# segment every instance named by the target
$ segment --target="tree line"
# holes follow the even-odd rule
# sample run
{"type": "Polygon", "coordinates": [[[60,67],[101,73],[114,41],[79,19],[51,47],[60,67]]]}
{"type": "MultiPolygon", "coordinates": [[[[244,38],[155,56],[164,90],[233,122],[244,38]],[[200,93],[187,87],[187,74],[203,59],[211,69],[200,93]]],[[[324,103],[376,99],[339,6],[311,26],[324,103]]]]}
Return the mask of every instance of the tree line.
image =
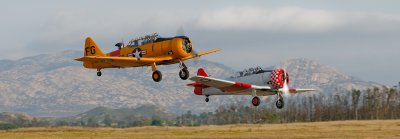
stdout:
{"type": "Polygon", "coordinates": [[[400,93],[397,88],[375,87],[363,91],[354,89],[350,91],[337,89],[335,92],[330,94],[324,93],[317,94],[313,93],[305,93],[288,96],[285,99],[286,106],[282,109],[277,109],[275,106],[275,96],[269,97],[264,101],[266,105],[254,107],[246,101],[232,104],[219,106],[214,112],[205,112],[198,114],[193,114],[190,110],[174,119],[164,119],[160,118],[144,119],[149,122],[139,125],[155,125],[154,123],[155,119],[159,124],[156,125],[179,126],[219,125],[228,124],[248,124],[271,123],[313,122],[322,121],[349,120],[366,120],[389,119],[400,119],[400,93]]]}
{"type": "Polygon", "coordinates": [[[260,107],[253,107],[249,105],[241,104],[233,104],[226,106],[221,106],[213,113],[203,113],[196,115],[190,113],[190,111],[176,118],[176,125],[194,126],[195,125],[224,124],[239,124],[244,123],[248,124],[261,123],[281,123],[304,122],[330,121],[341,120],[367,120],[390,119],[400,119],[400,93],[397,88],[377,87],[376,87],[362,91],[354,89],[350,91],[336,89],[338,90],[334,93],[329,95],[325,94],[302,94],[290,96],[285,99],[285,107],[282,109],[275,108],[275,97],[270,97],[266,99],[267,105],[260,107]]]}
{"type": "Polygon", "coordinates": [[[400,93],[397,88],[375,87],[364,90],[353,90],[349,91],[337,89],[335,92],[330,94],[326,93],[314,94],[316,93],[306,93],[291,95],[285,98],[285,106],[282,110],[275,107],[275,97],[267,97],[265,100],[266,105],[255,107],[245,102],[231,103],[233,104],[220,106],[213,112],[206,112],[195,114],[189,111],[174,118],[165,119],[156,115],[150,118],[144,117],[129,121],[124,121],[112,119],[110,115],[106,115],[103,119],[99,119],[89,118],[83,121],[75,122],[59,120],[53,121],[35,119],[34,121],[17,121],[9,123],[2,128],[50,126],[72,126],[95,127],[116,127],[121,128],[143,126],[188,126],[211,125],[238,124],[282,123],[303,122],[331,121],[340,120],[365,120],[388,119],[400,119],[400,93]]]}

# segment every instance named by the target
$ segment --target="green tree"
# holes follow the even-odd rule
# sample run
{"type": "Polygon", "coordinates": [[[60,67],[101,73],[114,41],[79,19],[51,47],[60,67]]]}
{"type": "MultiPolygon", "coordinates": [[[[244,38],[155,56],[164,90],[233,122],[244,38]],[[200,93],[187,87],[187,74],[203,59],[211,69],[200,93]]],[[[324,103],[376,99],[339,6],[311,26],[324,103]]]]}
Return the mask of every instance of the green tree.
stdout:
{"type": "Polygon", "coordinates": [[[92,127],[98,127],[98,122],[93,118],[95,117],[89,117],[88,119],[87,126],[92,127]]]}
{"type": "Polygon", "coordinates": [[[55,125],[57,127],[64,126],[68,126],[68,122],[64,120],[60,120],[62,121],[57,121],[55,125]]]}
{"type": "Polygon", "coordinates": [[[112,122],[113,122],[110,115],[107,114],[107,116],[106,114],[103,121],[106,126],[111,126],[112,122]]]}
{"type": "Polygon", "coordinates": [[[117,124],[118,129],[119,128],[123,128],[127,127],[127,125],[125,121],[118,121],[117,124]]]}
{"type": "Polygon", "coordinates": [[[358,106],[359,100],[361,93],[361,92],[362,91],[358,90],[353,89],[351,92],[352,94],[352,103],[354,115],[356,120],[358,120],[358,106]]]}
{"type": "Polygon", "coordinates": [[[266,112],[262,118],[263,121],[267,123],[276,123],[278,120],[279,119],[277,114],[273,112],[266,112]]]}
{"type": "Polygon", "coordinates": [[[160,117],[158,116],[154,116],[152,117],[151,126],[162,126],[162,121],[160,117]]]}
{"type": "Polygon", "coordinates": [[[0,130],[7,130],[14,129],[18,128],[18,126],[14,124],[10,123],[0,123],[0,130]]]}

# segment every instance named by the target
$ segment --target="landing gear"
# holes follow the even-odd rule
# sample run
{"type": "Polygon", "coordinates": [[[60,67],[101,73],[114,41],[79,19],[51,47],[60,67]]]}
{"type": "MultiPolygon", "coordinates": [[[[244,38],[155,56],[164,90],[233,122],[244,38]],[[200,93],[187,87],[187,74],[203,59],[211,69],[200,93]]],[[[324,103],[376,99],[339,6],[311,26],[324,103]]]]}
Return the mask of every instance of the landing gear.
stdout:
{"type": "Polygon", "coordinates": [[[157,82],[161,81],[162,77],[162,75],[160,71],[157,70],[153,72],[152,77],[153,81],[157,82]]]}
{"type": "Polygon", "coordinates": [[[276,106],[278,109],[282,109],[284,106],[284,101],[282,96],[279,92],[278,97],[278,98],[276,102],[276,106]]]}
{"type": "Polygon", "coordinates": [[[99,78],[102,74],[102,73],[99,68],[97,71],[97,76],[99,76],[99,78]]]}
{"type": "Polygon", "coordinates": [[[189,71],[186,69],[182,69],[181,71],[180,69],[179,76],[182,80],[184,80],[188,79],[189,75],[189,71]]]}
{"type": "Polygon", "coordinates": [[[205,102],[209,102],[209,98],[207,94],[205,101],[205,102]]]}
{"type": "Polygon", "coordinates": [[[188,71],[186,66],[181,60],[179,63],[179,66],[181,69],[179,73],[179,77],[183,80],[184,80],[188,79],[189,75],[189,71],[188,71]]]}
{"type": "Polygon", "coordinates": [[[251,101],[253,106],[259,106],[260,102],[260,98],[256,96],[254,97],[253,97],[252,101],[251,101]]]}
{"type": "Polygon", "coordinates": [[[154,62],[151,66],[152,66],[152,72],[153,70],[152,77],[153,81],[158,82],[162,80],[162,73],[159,71],[158,71],[156,66],[154,62]]]}

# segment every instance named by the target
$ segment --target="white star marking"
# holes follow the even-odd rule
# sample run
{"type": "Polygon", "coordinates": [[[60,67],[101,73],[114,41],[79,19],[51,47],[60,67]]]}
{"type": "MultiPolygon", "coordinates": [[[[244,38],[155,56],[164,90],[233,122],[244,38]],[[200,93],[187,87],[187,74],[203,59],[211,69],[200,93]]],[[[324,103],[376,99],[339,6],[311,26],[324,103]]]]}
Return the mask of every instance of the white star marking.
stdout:
{"type": "MultiPolygon", "coordinates": [[[[134,54],[138,62],[140,59],[140,54],[141,52],[140,51],[136,51],[134,54]]],[[[137,50],[137,49],[136,48],[136,50],[137,50]]]]}

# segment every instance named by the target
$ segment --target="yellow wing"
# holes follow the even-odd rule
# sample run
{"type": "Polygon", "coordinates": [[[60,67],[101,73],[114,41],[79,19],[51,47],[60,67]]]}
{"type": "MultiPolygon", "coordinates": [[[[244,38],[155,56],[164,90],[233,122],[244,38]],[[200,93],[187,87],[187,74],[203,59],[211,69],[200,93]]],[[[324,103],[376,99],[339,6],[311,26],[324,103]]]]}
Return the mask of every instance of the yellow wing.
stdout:
{"type": "Polygon", "coordinates": [[[146,63],[150,63],[166,61],[174,59],[171,57],[161,57],[147,58],[143,58],[143,57],[138,60],[134,57],[114,57],[96,56],[84,56],[84,57],[76,59],[75,60],[79,61],[96,62],[105,62],[109,61],[114,62],[131,62],[146,63]]]}
{"type": "Polygon", "coordinates": [[[182,59],[182,60],[186,60],[197,57],[201,57],[200,56],[212,53],[217,52],[223,49],[217,48],[215,49],[214,49],[206,51],[200,52],[196,54],[193,54],[187,57],[183,58],[182,59]]]}

